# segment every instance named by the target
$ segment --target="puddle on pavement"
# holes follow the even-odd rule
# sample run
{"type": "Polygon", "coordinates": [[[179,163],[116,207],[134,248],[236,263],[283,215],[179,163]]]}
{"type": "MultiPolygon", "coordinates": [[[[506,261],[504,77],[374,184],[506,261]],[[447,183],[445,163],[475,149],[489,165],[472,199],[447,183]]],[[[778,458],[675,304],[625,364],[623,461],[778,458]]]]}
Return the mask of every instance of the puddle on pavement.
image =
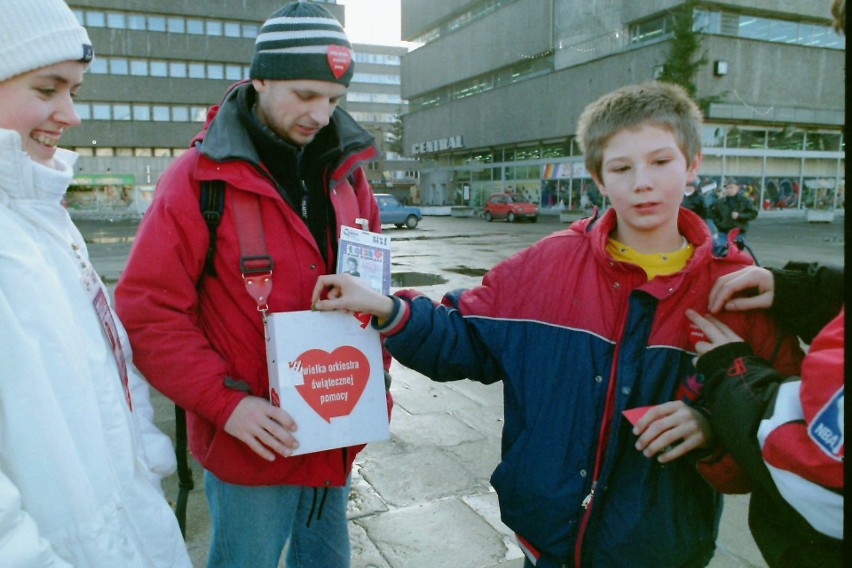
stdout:
{"type": "Polygon", "coordinates": [[[459,239],[468,239],[478,236],[474,234],[463,234],[459,235],[421,235],[406,237],[398,237],[394,236],[393,240],[417,241],[434,240],[440,240],[445,241],[459,239]]]}
{"type": "Polygon", "coordinates": [[[391,273],[391,287],[412,287],[433,285],[446,283],[447,279],[439,275],[426,273],[412,272],[391,273]]]}
{"type": "Polygon", "coordinates": [[[484,276],[488,270],[480,268],[473,268],[461,266],[457,266],[455,267],[445,268],[446,271],[455,273],[467,276],[480,277],[484,276]]]}

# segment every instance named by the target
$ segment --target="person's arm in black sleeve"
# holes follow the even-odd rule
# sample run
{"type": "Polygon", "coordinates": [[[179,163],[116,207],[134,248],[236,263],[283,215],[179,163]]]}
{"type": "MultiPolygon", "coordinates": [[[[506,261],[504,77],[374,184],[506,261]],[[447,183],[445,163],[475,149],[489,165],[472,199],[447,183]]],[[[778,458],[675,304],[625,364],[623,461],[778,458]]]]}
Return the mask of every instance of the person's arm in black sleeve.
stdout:
{"type": "Polygon", "coordinates": [[[782,327],[794,333],[809,344],[821,329],[838,314],[844,303],[845,290],[844,283],[844,268],[825,266],[814,263],[790,262],[781,269],[769,269],[774,278],[775,295],[769,311],[782,327]]]}
{"type": "Polygon", "coordinates": [[[761,487],[769,487],[774,484],[765,464],[756,433],[767,407],[774,398],[780,383],[785,377],[753,353],[751,348],[745,341],[722,345],[704,354],[698,360],[697,369],[706,377],[701,396],[712,411],[710,418],[711,425],[718,438],[719,443],[726,448],[751,479],[761,487]]]}
{"type": "Polygon", "coordinates": [[[753,220],[758,217],[758,210],[751,198],[743,195],[742,200],[744,207],[739,213],[739,220],[744,221],[749,221],[753,220]]]}

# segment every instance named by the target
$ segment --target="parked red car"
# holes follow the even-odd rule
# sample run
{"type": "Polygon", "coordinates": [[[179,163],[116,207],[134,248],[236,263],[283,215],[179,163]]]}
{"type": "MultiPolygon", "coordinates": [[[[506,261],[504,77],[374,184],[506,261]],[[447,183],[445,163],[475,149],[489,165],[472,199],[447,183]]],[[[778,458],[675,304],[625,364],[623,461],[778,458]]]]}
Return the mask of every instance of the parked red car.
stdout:
{"type": "Polygon", "coordinates": [[[523,195],[517,194],[507,194],[495,194],[489,197],[484,207],[483,215],[486,220],[490,222],[494,219],[505,219],[509,222],[526,219],[532,222],[537,222],[538,214],[538,206],[528,201],[523,195]]]}

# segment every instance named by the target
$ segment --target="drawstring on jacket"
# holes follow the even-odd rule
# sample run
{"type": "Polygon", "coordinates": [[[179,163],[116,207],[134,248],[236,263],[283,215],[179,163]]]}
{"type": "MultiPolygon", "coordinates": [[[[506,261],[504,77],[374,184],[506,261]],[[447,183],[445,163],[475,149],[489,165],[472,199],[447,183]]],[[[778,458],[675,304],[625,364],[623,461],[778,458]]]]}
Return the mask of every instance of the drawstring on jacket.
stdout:
{"type": "MultiPolygon", "coordinates": [[[[313,494],[312,503],[307,522],[306,527],[310,527],[316,507],[317,495],[317,489],[315,486],[313,489],[313,494]]],[[[322,513],[326,500],[328,493],[328,487],[324,487],[322,496],[319,507],[317,511],[317,520],[321,520],[322,513]]]]}

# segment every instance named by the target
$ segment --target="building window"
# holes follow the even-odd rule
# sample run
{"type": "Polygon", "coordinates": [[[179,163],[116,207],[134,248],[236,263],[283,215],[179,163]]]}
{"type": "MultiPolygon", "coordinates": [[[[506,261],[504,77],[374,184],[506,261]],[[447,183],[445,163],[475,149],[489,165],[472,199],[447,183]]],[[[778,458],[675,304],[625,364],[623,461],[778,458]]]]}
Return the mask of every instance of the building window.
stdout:
{"type": "Polygon", "coordinates": [[[89,120],[91,117],[91,109],[89,104],[85,103],[74,103],[75,110],[82,121],[89,120]]]}
{"type": "Polygon", "coordinates": [[[148,76],[148,63],[146,60],[136,59],[132,59],[130,62],[130,74],[136,76],[148,76]]]}
{"type": "Polygon", "coordinates": [[[768,147],[771,149],[794,150],[802,150],[804,147],[804,132],[785,129],[781,130],[773,131],[768,131],[768,147]]]}
{"type": "Polygon", "coordinates": [[[191,118],[193,122],[206,122],[207,108],[205,107],[193,106],[191,109],[191,118]]]}
{"type": "Polygon", "coordinates": [[[190,19],[192,18],[186,20],[186,29],[187,33],[195,35],[203,35],[205,26],[204,25],[204,21],[199,19],[190,19]]]}
{"type": "Polygon", "coordinates": [[[128,60],[123,58],[110,58],[110,73],[114,75],[126,75],[129,73],[129,69],[128,60]]]}
{"type": "Polygon", "coordinates": [[[154,154],[151,148],[134,148],[134,155],[137,157],[150,157],[154,154]]]}
{"type": "Polygon", "coordinates": [[[150,72],[151,76],[158,77],[168,77],[168,64],[164,61],[149,61],[150,68],[150,72]]]}
{"type": "Polygon", "coordinates": [[[167,23],[168,31],[172,33],[185,33],[185,22],[184,18],[180,17],[168,17],[167,23]]]}
{"type": "Polygon", "coordinates": [[[126,29],[126,23],[125,14],[121,13],[110,12],[106,14],[107,27],[115,29],[126,29]]]}
{"type": "Polygon", "coordinates": [[[190,78],[204,79],[206,75],[205,70],[205,64],[201,63],[190,63],[188,67],[188,74],[190,78]]]}
{"type": "Polygon", "coordinates": [[[207,67],[208,71],[208,75],[207,75],[209,79],[224,79],[224,65],[220,64],[210,63],[207,67]]]}
{"type": "Polygon", "coordinates": [[[111,115],[110,104],[96,103],[92,105],[92,118],[95,120],[111,120],[111,115]]]}
{"type": "Polygon", "coordinates": [[[160,105],[152,105],[152,113],[153,121],[158,122],[166,122],[170,121],[170,110],[168,106],[160,105]]]}
{"type": "Polygon", "coordinates": [[[169,76],[177,78],[187,78],[187,67],[186,63],[182,62],[169,62],[169,76]]]}
{"type": "Polygon", "coordinates": [[[146,30],[146,16],[139,14],[129,14],[127,17],[127,25],[128,29],[142,31],[146,30]]]}
{"type": "Polygon", "coordinates": [[[225,78],[229,80],[236,81],[243,79],[242,72],[242,65],[225,65],[225,78]]]}
{"type": "Polygon", "coordinates": [[[207,20],[206,25],[207,35],[214,36],[222,36],[222,22],[215,21],[211,21],[207,20]]]}
{"type": "Polygon", "coordinates": [[[95,74],[108,74],[108,58],[100,58],[96,57],[91,63],[88,69],[89,72],[95,74]]]}
{"type": "Polygon", "coordinates": [[[148,16],[147,22],[149,31],[162,32],[166,32],[166,21],[165,17],[159,16],[148,16]]]}
{"type": "Polygon", "coordinates": [[[247,38],[254,39],[257,37],[259,29],[258,30],[258,25],[254,24],[242,24],[242,37],[247,38]]]}
{"type": "Polygon", "coordinates": [[[105,27],[106,23],[105,14],[102,12],[90,11],[86,11],[86,26],[91,27],[105,27]]]}
{"type": "Polygon", "coordinates": [[[236,38],[241,37],[241,27],[239,23],[233,22],[224,22],[224,33],[225,37],[231,37],[236,38]]]}
{"type": "Polygon", "coordinates": [[[189,107],[176,106],[172,108],[172,120],[175,122],[189,122],[189,107]]]}
{"type": "Polygon", "coordinates": [[[137,104],[133,104],[133,121],[150,121],[150,107],[147,105],[137,104]]]}
{"type": "Polygon", "coordinates": [[[129,104],[114,104],[113,107],[113,116],[114,120],[129,121],[131,118],[131,108],[129,104]]]}

